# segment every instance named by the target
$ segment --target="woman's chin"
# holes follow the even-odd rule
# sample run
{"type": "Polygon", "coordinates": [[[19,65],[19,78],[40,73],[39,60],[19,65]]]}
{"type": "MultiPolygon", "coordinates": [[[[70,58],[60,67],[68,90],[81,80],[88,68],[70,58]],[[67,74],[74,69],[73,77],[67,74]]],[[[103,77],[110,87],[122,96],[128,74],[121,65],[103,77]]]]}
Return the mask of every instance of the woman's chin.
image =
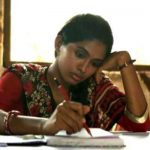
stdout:
{"type": "Polygon", "coordinates": [[[82,81],[73,80],[73,79],[69,81],[70,86],[71,85],[75,85],[74,86],[80,83],[82,81]]]}

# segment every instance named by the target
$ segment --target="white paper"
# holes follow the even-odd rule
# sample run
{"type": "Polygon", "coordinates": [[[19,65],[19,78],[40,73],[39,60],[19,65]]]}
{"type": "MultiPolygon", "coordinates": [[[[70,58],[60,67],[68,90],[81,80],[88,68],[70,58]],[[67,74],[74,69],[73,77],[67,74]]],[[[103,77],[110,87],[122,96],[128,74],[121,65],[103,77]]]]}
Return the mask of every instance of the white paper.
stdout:
{"type": "Polygon", "coordinates": [[[106,131],[103,130],[98,128],[90,128],[92,135],[92,137],[89,135],[85,129],[83,129],[79,132],[75,134],[69,135],[67,135],[65,131],[61,131],[55,136],[48,136],[47,143],[48,145],[61,146],[86,147],[122,147],[124,146],[124,142],[123,141],[119,136],[120,135],[114,135],[113,133],[106,131]]]}

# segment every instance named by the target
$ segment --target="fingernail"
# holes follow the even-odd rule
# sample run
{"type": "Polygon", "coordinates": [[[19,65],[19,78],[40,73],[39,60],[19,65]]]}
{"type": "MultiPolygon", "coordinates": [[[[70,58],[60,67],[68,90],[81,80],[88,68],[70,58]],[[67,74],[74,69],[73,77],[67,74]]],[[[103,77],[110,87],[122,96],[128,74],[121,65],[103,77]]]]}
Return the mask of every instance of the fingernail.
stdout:
{"type": "Polygon", "coordinates": [[[83,118],[82,121],[84,124],[86,122],[85,118],[83,118]]]}

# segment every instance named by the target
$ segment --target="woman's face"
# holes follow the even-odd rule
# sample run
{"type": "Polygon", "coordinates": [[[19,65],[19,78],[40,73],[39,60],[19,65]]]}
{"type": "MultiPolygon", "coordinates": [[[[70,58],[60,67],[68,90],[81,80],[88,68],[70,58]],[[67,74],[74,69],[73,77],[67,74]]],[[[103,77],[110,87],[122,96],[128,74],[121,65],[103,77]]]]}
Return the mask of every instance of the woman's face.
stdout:
{"type": "Polygon", "coordinates": [[[74,43],[70,43],[66,45],[62,45],[59,50],[56,60],[58,64],[58,68],[60,72],[61,77],[64,81],[66,83],[70,85],[75,85],[84,80],[85,80],[94,74],[98,68],[99,67],[100,67],[105,57],[106,52],[106,48],[104,44],[103,43],[96,40],[91,40],[93,41],[86,41],[74,43]]]}

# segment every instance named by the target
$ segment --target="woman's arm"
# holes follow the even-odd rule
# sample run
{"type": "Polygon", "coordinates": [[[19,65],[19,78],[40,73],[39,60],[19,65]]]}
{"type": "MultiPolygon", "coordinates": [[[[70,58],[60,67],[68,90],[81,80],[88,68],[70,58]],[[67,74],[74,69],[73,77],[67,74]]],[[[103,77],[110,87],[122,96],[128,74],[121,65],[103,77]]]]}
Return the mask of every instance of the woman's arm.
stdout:
{"type": "Polygon", "coordinates": [[[21,114],[24,114],[23,107],[21,101],[21,97],[23,90],[22,84],[18,77],[13,73],[9,72],[6,72],[2,77],[0,80],[0,110],[1,108],[0,115],[0,131],[2,134],[6,134],[10,129],[10,134],[47,134],[49,135],[54,134],[61,130],[65,130],[69,133],[74,133],[80,130],[83,126],[83,121],[85,121],[84,116],[89,110],[90,109],[85,106],[81,106],[83,105],[79,103],[69,102],[64,102],[57,106],[57,107],[53,113],[48,119],[40,117],[34,117],[28,116],[18,115],[14,117],[13,116],[12,110],[21,110],[21,114]],[[19,108],[21,109],[16,109],[19,108]],[[6,111],[1,111],[4,110],[6,111]]]}
{"type": "MultiPolygon", "coordinates": [[[[101,72],[101,70],[108,70],[119,69],[121,74],[124,88],[125,92],[126,100],[126,107],[124,115],[130,120],[132,120],[132,122],[141,123],[148,122],[148,110],[146,99],[143,92],[138,79],[134,65],[131,62],[131,58],[128,52],[126,51],[119,51],[121,52],[116,52],[112,53],[110,57],[105,61],[103,66],[98,70],[96,78],[98,83],[98,72],[101,72]],[[125,67],[122,67],[123,66],[125,67]],[[138,121],[139,119],[139,122],[138,121]]],[[[147,125],[149,124],[147,123],[146,123],[147,125]]]]}
{"type": "MultiPolygon", "coordinates": [[[[33,117],[27,116],[18,115],[15,117],[10,117],[9,120],[7,120],[9,130],[11,130],[8,132],[13,132],[8,134],[42,134],[42,129],[41,131],[42,124],[46,122],[49,119],[37,117],[33,117]]],[[[0,110],[0,133],[2,134],[6,134],[7,131],[5,130],[8,130],[5,123],[5,117],[9,116],[8,115],[8,112],[6,112],[2,110],[0,110]]]]}
{"type": "Polygon", "coordinates": [[[6,133],[13,134],[34,134],[49,135],[53,135],[60,131],[61,130],[66,130],[67,133],[74,133],[81,130],[83,127],[83,122],[85,121],[84,116],[85,114],[89,112],[90,108],[79,103],[73,102],[61,102],[63,103],[59,104],[53,113],[49,118],[35,117],[18,115],[15,116],[10,114],[14,114],[17,113],[13,111],[7,112],[0,110],[0,133],[3,134],[8,134],[6,133]]]}
{"type": "Polygon", "coordinates": [[[0,133],[5,134],[6,134],[6,131],[5,131],[7,127],[6,127],[8,124],[8,126],[12,132],[12,133],[17,134],[29,134],[27,133],[34,134],[40,134],[41,130],[40,131],[40,127],[45,120],[48,120],[44,118],[41,118],[29,117],[25,116],[19,115],[15,117],[11,117],[8,119],[7,120],[7,125],[6,125],[5,121],[8,116],[8,112],[13,111],[11,110],[16,110],[20,111],[21,114],[24,114],[23,105],[21,100],[22,94],[23,89],[22,84],[19,78],[14,73],[7,71],[2,75],[2,76],[0,79],[0,133]]]}
{"type": "Polygon", "coordinates": [[[29,116],[17,115],[15,116],[11,115],[10,117],[10,112],[12,112],[13,111],[8,112],[1,110],[0,111],[0,134],[10,134],[21,135],[28,134],[45,135],[52,135],[58,132],[60,130],[57,130],[57,124],[55,127],[55,121],[53,121],[53,118],[47,118],[37,117],[29,116]]]}
{"type": "Polygon", "coordinates": [[[124,88],[127,100],[127,104],[126,109],[127,109],[133,114],[138,117],[142,116],[145,112],[147,108],[147,103],[142,89],[139,82],[134,65],[130,63],[131,64],[128,64],[130,60],[131,60],[129,53],[125,52],[123,52],[120,56],[118,60],[118,66],[123,66],[121,65],[127,64],[127,65],[120,70],[122,78],[124,88]]]}

